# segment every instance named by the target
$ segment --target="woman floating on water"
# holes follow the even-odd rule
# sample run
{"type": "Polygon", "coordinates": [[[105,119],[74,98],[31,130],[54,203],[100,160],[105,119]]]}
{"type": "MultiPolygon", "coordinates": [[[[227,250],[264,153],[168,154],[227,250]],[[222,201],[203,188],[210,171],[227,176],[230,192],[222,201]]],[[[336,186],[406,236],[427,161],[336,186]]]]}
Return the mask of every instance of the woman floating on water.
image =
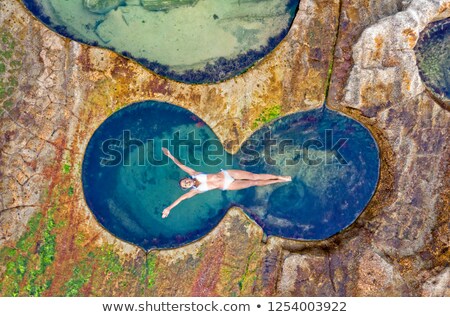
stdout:
{"type": "Polygon", "coordinates": [[[254,186],[263,186],[283,182],[288,182],[292,180],[290,176],[280,176],[268,174],[257,174],[241,170],[221,170],[221,172],[213,174],[207,174],[195,171],[195,170],[184,165],[180,162],[171,154],[167,148],[162,148],[163,153],[169,157],[178,166],[191,176],[180,180],[179,184],[184,189],[191,189],[190,191],[182,195],[169,206],[163,210],[162,217],[164,218],[168,216],[171,210],[182,201],[190,198],[200,193],[215,189],[228,190],[239,190],[254,186]]]}

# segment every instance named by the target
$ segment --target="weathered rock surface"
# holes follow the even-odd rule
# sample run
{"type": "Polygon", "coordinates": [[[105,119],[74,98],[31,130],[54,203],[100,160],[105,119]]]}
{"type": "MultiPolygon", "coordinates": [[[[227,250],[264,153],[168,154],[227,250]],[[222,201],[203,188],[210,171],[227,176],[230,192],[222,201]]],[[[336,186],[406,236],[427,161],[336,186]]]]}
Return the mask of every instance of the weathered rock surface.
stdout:
{"type": "MultiPolygon", "coordinates": [[[[328,104],[334,108],[356,117],[370,127],[381,147],[383,168],[378,191],[360,223],[370,231],[363,234],[370,243],[368,247],[382,258],[370,257],[375,272],[384,272],[396,280],[385,294],[420,295],[420,285],[443,270],[450,262],[449,243],[449,233],[448,184],[445,180],[449,172],[448,138],[449,113],[439,106],[429,95],[420,79],[413,50],[421,30],[430,22],[450,15],[450,3],[445,1],[412,1],[405,10],[381,20],[364,29],[358,38],[341,33],[335,53],[335,71],[332,77],[328,104]],[[351,46],[351,56],[340,54],[351,46]]],[[[359,283],[360,289],[356,294],[376,294],[375,290],[370,291],[370,284],[359,283]]],[[[376,288],[380,290],[384,288],[380,283],[376,288]]]]}
{"type": "Polygon", "coordinates": [[[89,295],[106,296],[125,295],[172,296],[245,295],[326,296],[389,295],[448,296],[450,285],[448,266],[450,258],[449,243],[449,171],[448,136],[449,114],[429,96],[419,78],[415,64],[413,49],[418,34],[430,21],[450,15],[448,1],[377,1],[345,0],[339,1],[304,0],[289,34],[276,50],[249,71],[235,78],[216,85],[185,85],[157,77],[135,63],[104,50],[84,46],[62,38],[40,24],[16,1],[0,2],[0,26],[14,35],[18,48],[26,49],[18,76],[18,85],[11,97],[15,104],[0,116],[0,295],[89,295]],[[258,118],[269,106],[282,105],[282,114],[320,107],[325,100],[330,60],[334,51],[334,60],[327,102],[329,106],[360,120],[371,129],[380,146],[382,165],[379,187],[369,206],[356,223],[339,235],[323,242],[304,242],[270,238],[262,244],[262,231],[237,209],[232,209],[218,226],[205,238],[185,247],[172,250],[145,252],[112,236],[98,224],[84,202],[80,174],[83,153],[90,136],[108,115],[132,102],[153,99],[170,102],[187,108],[199,115],[210,125],[228,148],[233,149],[250,135],[258,118]]]}

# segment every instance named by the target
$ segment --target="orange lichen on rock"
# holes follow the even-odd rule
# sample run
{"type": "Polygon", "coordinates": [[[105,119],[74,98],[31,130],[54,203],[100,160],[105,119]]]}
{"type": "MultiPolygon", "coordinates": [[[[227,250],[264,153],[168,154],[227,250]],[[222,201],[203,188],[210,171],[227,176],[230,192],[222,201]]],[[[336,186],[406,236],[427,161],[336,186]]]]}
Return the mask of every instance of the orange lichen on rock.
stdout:
{"type": "Polygon", "coordinates": [[[362,87],[362,93],[361,98],[362,104],[370,106],[383,105],[390,103],[395,102],[393,95],[394,85],[391,83],[385,83],[379,82],[374,85],[370,84],[362,87]]]}
{"type": "Polygon", "coordinates": [[[407,37],[407,40],[409,44],[410,48],[412,48],[416,45],[417,39],[418,37],[416,33],[413,29],[409,28],[405,29],[401,32],[407,37]]]}
{"type": "Polygon", "coordinates": [[[377,60],[378,60],[381,58],[382,54],[383,43],[384,41],[382,36],[381,35],[377,35],[374,39],[375,43],[375,50],[372,56],[372,59],[377,60]]]}

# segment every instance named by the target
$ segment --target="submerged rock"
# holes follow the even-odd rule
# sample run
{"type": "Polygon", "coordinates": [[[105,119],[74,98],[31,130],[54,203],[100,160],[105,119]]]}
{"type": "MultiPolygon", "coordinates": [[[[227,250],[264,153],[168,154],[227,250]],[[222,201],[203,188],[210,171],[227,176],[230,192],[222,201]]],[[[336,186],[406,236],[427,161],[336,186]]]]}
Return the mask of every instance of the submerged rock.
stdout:
{"type": "Polygon", "coordinates": [[[193,6],[199,1],[197,0],[141,0],[141,4],[146,10],[151,11],[164,11],[176,8],[183,6],[193,6]]]}
{"type": "Polygon", "coordinates": [[[121,0],[83,0],[83,6],[88,10],[93,13],[104,14],[120,6],[125,1],[121,0]]]}

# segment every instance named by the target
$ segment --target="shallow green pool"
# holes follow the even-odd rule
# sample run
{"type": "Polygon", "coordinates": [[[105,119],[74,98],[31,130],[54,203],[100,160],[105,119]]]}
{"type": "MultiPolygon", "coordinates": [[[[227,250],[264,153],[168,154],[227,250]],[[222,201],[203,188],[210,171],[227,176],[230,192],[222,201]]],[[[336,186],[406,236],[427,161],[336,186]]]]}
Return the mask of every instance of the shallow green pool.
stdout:
{"type": "Polygon", "coordinates": [[[446,18],[429,24],[421,33],[415,49],[420,76],[433,95],[450,109],[450,18],[446,18]]]}
{"type": "Polygon", "coordinates": [[[84,43],[107,48],[134,59],[158,74],[180,81],[194,83],[215,82],[225,80],[242,72],[267,54],[283,39],[290,27],[298,7],[299,0],[69,0],[22,0],[28,9],[46,25],[63,35],[84,43]]]}

